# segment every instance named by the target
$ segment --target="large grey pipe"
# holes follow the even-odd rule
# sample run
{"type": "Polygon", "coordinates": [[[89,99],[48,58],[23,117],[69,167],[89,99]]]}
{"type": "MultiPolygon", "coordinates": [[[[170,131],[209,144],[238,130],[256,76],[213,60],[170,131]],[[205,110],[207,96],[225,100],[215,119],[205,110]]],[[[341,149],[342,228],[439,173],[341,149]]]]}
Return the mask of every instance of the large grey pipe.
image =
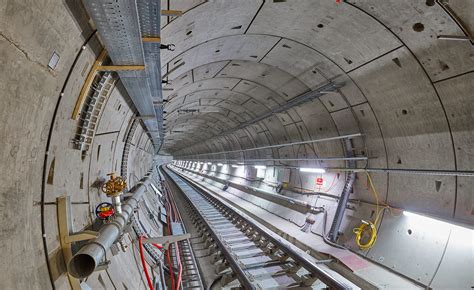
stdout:
{"type": "Polygon", "coordinates": [[[122,212],[116,214],[113,221],[102,226],[99,232],[98,237],[90,241],[85,245],[73,256],[68,265],[68,270],[69,274],[76,278],[85,278],[94,272],[96,268],[102,260],[106,253],[114,243],[121,235],[125,226],[128,222],[131,216],[133,211],[137,206],[139,201],[142,197],[150,181],[153,170],[152,168],[147,174],[132,191],[133,196],[126,201],[122,206],[122,212]]]}
{"type": "MultiPolygon", "coordinates": [[[[349,198],[356,176],[355,171],[350,171],[346,179],[346,182],[340,197],[335,214],[334,218],[332,222],[328,237],[332,242],[336,242],[337,238],[338,238],[340,226],[341,226],[345,211],[349,198]]],[[[352,157],[354,156],[352,144],[350,139],[344,139],[344,143],[346,151],[346,157],[352,157]]],[[[348,168],[355,168],[355,160],[350,160],[347,162],[348,168]]]]}

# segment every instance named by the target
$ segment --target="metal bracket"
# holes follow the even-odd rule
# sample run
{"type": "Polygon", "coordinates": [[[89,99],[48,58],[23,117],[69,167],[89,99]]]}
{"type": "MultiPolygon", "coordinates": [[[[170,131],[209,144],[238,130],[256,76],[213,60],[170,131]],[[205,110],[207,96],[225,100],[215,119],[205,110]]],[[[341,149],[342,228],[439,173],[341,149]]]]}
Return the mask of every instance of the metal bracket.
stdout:
{"type": "Polygon", "coordinates": [[[143,243],[146,244],[159,244],[163,245],[163,248],[167,249],[169,245],[169,244],[180,241],[189,239],[192,235],[188,233],[185,234],[179,235],[174,235],[158,237],[155,237],[143,239],[143,243]]]}
{"type": "MultiPolygon", "coordinates": [[[[64,197],[58,197],[56,202],[57,206],[57,217],[60,241],[60,243],[66,266],[68,264],[73,255],[72,250],[72,243],[96,238],[98,235],[98,233],[93,231],[84,231],[75,233],[73,227],[71,205],[70,196],[64,197]]],[[[73,290],[82,290],[79,280],[71,276],[68,271],[67,275],[70,285],[73,290]]]]}

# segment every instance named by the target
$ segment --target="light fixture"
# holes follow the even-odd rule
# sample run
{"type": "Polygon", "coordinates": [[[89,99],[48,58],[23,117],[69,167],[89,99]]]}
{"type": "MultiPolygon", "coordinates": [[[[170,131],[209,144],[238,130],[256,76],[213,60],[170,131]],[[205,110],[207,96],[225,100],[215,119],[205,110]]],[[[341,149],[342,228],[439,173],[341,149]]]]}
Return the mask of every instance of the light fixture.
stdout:
{"type": "Polygon", "coordinates": [[[259,169],[266,169],[266,166],[262,165],[255,165],[254,168],[259,169]]]}
{"type": "Polygon", "coordinates": [[[321,168],[300,168],[300,172],[304,172],[319,173],[324,173],[326,172],[325,169],[321,168]]]}
{"type": "Polygon", "coordinates": [[[207,162],[208,165],[212,165],[212,163],[211,162],[207,162]]]}
{"type": "Polygon", "coordinates": [[[231,165],[233,168],[239,168],[241,166],[237,165],[233,165],[235,164],[231,165]]]}
{"type": "Polygon", "coordinates": [[[217,163],[217,166],[223,166],[223,164],[221,163],[217,163]]]}

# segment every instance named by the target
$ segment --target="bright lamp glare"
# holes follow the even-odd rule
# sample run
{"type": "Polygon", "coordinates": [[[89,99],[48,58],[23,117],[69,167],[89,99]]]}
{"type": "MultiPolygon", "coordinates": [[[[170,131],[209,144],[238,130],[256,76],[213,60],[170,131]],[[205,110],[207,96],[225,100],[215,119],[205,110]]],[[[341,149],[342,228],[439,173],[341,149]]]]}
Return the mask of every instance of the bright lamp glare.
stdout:
{"type": "Polygon", "coordinates": [[[234,168],[239,168],[241,166],[235,165],[230,165],[234,168]]]}
{"type": "Polygon", "coordinates": [[[211,162],[207,162],[208,165],[212,165],[212,163],[211,162]]]}
{"type": "Polygon", "coordinates": [[[218,163],[217,166],[223,166],[223,164],[222,163],[218,163]]]}
{"type": "Polygon", "coordinates": [[[304,172],[319,173],[324,173],[326,172],[325,169],[321,168],[300,168],[300,172],[304,172]]]}
{"type": "Polygon", "coordinates": [[[412,221],[426,229],[428,228],[432,230],[439,230],[440,226],[443,226],[449,228],[456,228],[464,230],[469,230],[471,229],[465,227],[447,222],[419,214],[407,211],[403,211],[403,215],[407,217],[412,221]]]}
{"type": "Polygon", "coordinates": [[[254,168],[259,169],[266,169],[266,166],[262,165],[255,165],[254,168]]]}

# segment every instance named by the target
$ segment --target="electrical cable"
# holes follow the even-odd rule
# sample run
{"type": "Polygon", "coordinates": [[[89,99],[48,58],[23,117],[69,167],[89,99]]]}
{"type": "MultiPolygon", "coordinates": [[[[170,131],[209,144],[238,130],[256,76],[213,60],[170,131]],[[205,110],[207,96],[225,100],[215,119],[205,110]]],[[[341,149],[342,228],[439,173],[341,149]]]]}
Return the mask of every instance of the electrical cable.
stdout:
{"type": "Polygon", "coordinates": [[[380,214],[384,211],[379,209],[379,197],[371,178],[369,172],[365,171],[367,175],[368,181],[376,202],[376,216],[374,221],[363,221],[359,227],[352,229],[355,236],[355,241],[358,246],[361,250],[366,250],[371,248],[375,245],[377,238],[377,230],[376,226],[378,223],[380,218],[380,214]],[[362,237],[366,231],[370,233],[368,241],[364,243],[362,241],[362,237]]]}
{"type": "Polygon", "coordinates": [[[337,248],[342,249],[346,249],[346,248],[338,244],[334,243],[328,239],[326,234],[327,216],[327,212],[325,209],[324,214],[324,220],[323,229],[323,233],[322,238],[323,236],[323,241],[329,245],[330,245],[337,248]]]}
{"type": "Polygon", "coordinates": [[[220,275],[218,276],[211,282],[207,288],[207,290],[211,290],[212,288],[216,283],[222,279],[223,275],[220,275]]]}
{"type": "Polygon", "coordinates": [[[376,201],[376,217],[374,221],[362,221],[362,224],[358,227],[353,229],[355,236],[355,241],[361,250],[371,249],[375,245],[377,238],[377,230],[376,225],[379,223],[381,215],[385,209],[389,209],[390,214],[395,217],[399,215],[393,215],[392,209],[393,208],[386,204],[384,204],[384,208],[380,209],[380,205],[378,192],[376,190],[371,177],[368,171],[365,171],[367,175],[368,182],[370,186],[371,191],[373,194],[376,201]],[[370,232],[369,240],[365,243],[361,242],[364,232],[370,232]]]}
{"type": "Polygon", "coordinates": [[[144,271],[147,281],[148,285],[150,290],[154,290],[152,282],[150,278],[150,277],[145,260],[144,254],[143,251],[143,236],[140,236],[139,239],[139,248],[141,260],[144,271]]]}

